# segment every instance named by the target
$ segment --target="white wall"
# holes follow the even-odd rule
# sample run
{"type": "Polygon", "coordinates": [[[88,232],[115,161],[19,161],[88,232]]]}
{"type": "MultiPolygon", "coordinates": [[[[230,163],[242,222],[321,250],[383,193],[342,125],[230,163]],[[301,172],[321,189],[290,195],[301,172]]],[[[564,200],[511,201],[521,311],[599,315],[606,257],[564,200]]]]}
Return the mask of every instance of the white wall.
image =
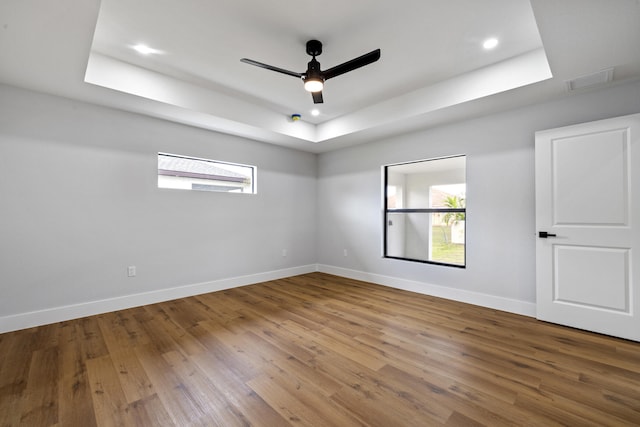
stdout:
{"type": "Polygon", "coordinates": [[[314,270],[316,259],[316,155],[46,95],[0,85],[0,331],[142,303],[314,270]],[[159,151],[189,155],[257,166],[258,195],[157,189],[157,155],[159,151]],[[128,265],[137,266],[137,277],[127,278],[128,265]]]}
{"type": "Polygon", "coordinates": [[[319,156],[318,183],[318,258],[320,270],[351,277],[531,315],[535,313],[534,131],[640,112],[640,81],[606,89],[574,95],[557,101],[541,104],[327,153],[319,156]],[[381,258],[382,234],[381,165],[459,154],[467,154],[467,268],[463,269],[381,258]],[[342,255],[345,248],[349,256],[342,255]]]}

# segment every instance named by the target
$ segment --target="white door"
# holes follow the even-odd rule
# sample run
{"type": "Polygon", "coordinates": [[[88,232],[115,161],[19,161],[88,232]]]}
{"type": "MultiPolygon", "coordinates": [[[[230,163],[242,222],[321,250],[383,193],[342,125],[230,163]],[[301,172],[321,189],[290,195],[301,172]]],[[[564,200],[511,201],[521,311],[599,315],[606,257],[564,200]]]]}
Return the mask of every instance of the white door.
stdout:
{"type": "Polygon", "coordinates": [[[633,340],[640,342],[640,114],[537,132],[535,149],[537,242],[536,250],[537,319],[633,340]]]}

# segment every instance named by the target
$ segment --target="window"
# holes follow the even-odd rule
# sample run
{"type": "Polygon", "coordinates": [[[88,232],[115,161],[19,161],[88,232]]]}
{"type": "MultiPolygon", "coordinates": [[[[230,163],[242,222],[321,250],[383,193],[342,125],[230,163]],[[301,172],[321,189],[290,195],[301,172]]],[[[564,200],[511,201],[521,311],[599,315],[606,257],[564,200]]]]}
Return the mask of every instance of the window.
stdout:
{"type": "Polygon", "coordinates": [[[449,157],[384,166],[384,257],[461,267],[465,267],[466,249],[466,235],[465,231],[466,219],[466,156],[449,157]]]}
{"type": "Polygon", "coordinates": [[[158,188],[164,188],[222,192],[247,193],[256,194],[256,167],[172,154],[164,153],[158,153],[158,188]]]}

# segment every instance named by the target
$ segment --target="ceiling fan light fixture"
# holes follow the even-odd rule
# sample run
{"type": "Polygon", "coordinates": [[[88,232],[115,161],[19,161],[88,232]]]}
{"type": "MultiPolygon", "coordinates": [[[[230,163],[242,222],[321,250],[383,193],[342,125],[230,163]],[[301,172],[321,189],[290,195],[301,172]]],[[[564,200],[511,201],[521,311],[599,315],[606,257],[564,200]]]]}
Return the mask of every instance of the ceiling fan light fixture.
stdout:
{"type": "Polygon", "coordinates": [[[324,84],[322,79],[317,77],[310,77],[304,80],[304,87],[306,91],[311,92],[317,92],[322,91],[323,87],[324,84]]]}

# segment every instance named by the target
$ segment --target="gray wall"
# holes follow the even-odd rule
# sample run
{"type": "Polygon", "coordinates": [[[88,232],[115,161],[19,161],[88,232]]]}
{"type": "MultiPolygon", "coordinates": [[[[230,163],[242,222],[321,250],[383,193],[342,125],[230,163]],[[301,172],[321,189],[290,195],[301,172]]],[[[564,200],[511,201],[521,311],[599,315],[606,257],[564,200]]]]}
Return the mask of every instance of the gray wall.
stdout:
{"type": "Polygon", "coordinates": [[[358,278],[377,278],[378,282],[389,284],[405,281],[412,284],[404,288],[431,293],[436,285],[443,295],[456,295],[451,290],[508,299],[502,308],[510,310],[509,301],[535,303],[534,133],[539,130],[640,112],[640,82],[574,95],[564,99],[471,120],[319,155],[318,184],[318,261],[322,269],[358,278]],[[467,154],[467,269],[461,269],[382,258],[382,227],[381,166],[385,164],[454,155],[467,154]]]}
{"type": "MultiPolygon", "coordinates": [[[[438,294],[490,306],[494,301],[474,297],[483,295],[506,300],[505,310],[522,311],[508,304],[535,302],[534,131],[640,112],[640,82],[580,94],[555,101],[318,155],[288,149],[128,113],[0,85],[0,330],[9,330],[38,319],[29,314],[77,305],[91,305],[87,313],[108,307],[93,307],[90,302],[120,298],[120,305],[150,302],[148,297],[132,298],[143,293],[173,295],[162,290],[237,277],[260,280],[269,272],[296,272],[302,265],[354,277],[371,278],[385,284],[438,294]],[[467,154],[467,269],[460,269],[381,258],[382,229],[381,165],[456,154],[467,154]],[[159,190],[156,183],[156,154],[158,150],[258,166],[258,195],[159,190]],[[128,264],[137,266],[138,277],[126,278],[128,264]],[[27,316],[28,320],[11,323],[8,318],[27,316]]],[[[41,321],[55,321],[57,315],[41,321]]]]}
{"type": "Polygon", "coordinates": [[[159,290],[175,287],[314,264],[317,258],[315,250],[317,159],[315,155],[100,107],[0,85],[0,317],[159,290]],[[251,195],[157,189],[157,155],[158,151],[257,165],[258,195],[251,195]],[[137,278],[127,278],[128,265],[137,266],[137,278]]]}

